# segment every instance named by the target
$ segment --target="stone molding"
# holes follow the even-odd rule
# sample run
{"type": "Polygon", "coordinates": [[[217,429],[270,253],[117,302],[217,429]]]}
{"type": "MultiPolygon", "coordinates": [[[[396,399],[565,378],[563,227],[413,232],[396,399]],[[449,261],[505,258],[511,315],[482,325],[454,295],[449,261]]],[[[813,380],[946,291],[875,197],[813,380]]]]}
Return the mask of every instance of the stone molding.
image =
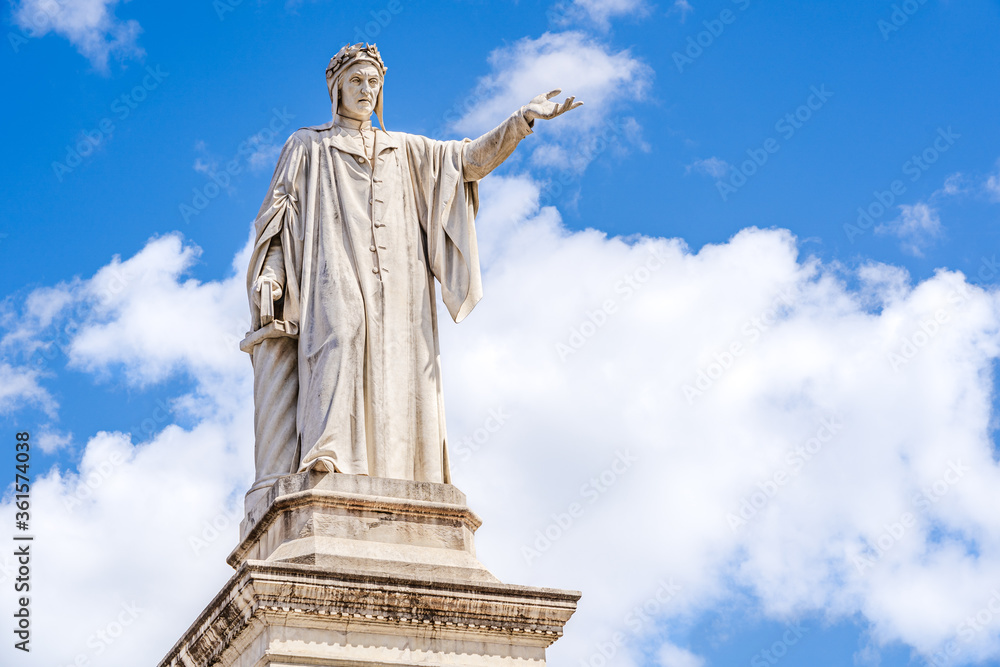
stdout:
{"type": "MultiPolygon", "coordinates": [[[[295,626],[328,632],[350,630],[364,634],[386,634],[387,625],[392,636],[435,636],[439,641],[532,647],[543,651],[561,636],[565,625],[575,610],[579,592],[509,585],[476,585],[337,574],[315,566],[245,561],[158,667],[200,667],[243,664],[238,661],[269,628],[295,626]]],[[[318,662],[308,663],[296,652],[294,664],[333,664],[320,657],[318,662]]],[[[272,652],[256,657],[273,661],[276,655],[272,652]]]]}

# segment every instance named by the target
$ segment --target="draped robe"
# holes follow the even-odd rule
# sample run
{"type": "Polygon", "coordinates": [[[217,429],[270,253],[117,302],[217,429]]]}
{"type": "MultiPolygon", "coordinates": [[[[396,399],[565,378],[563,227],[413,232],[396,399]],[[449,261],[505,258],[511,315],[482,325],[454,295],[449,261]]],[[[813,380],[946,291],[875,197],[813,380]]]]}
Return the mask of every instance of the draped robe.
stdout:
{"type": "Polygon", "coordinates": [[[450,482],[438,342],[435,279],[441,284],[443,301],[456,323],[466,317],[483,295],[474,222],[478,206],[478,181],[501,163],[532,129],[519,111],[477,141],[437,141],[415,135],[375,130],[374,161],[357,130],[334,123],[297,130],[286,142],[255,224],[256,238],[247,278],[253,328],[243,348],[251,353],[255,376],[255,424],[257,480],[251,492],[265,490],[278,476],[307,469],[318,461],[338,472],[441,483],[450,482]],[[282,298],[274,305],[281,329],[261,328],[259,307],[253,297],[254,282],[264,269],[270,249],[279,247],[284,270],[282,298]]]}

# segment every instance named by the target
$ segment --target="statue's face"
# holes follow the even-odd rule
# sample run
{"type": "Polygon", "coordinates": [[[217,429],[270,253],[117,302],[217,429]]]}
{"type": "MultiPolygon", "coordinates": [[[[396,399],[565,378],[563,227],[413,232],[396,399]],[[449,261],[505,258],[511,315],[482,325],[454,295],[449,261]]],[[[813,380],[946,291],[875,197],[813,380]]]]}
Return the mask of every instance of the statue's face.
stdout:
{"type": "Polygon", "coordinates": [[[340,100],[338,110],[339,115],[361,121],[369,120],[374,110],[379,91],[382,85],[382,77],[377,68],[369,63],[361,62],[353,65],[348,68],[341,80],[340,100]]]}

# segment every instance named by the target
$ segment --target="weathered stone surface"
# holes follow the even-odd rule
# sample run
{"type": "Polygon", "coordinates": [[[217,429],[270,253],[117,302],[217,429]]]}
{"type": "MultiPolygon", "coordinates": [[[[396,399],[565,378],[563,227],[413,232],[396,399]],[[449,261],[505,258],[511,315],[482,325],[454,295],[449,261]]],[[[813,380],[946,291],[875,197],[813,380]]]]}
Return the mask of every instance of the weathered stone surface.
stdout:
{"type": "Polygon", "coordinates": [[[574,592],[506,585],[443,584],[390,577],[341,575],[315,566],[246,561],[162,662],[160,667],[299,665],[487,665],[544,664],[544,649],[556,640],[575,609],[579,594],[574,592]]]}
{"type": "Polygon", "coordinates": [[[456,488],[446,485],[311,472],[283,477],[240,526],[244,538],[229,560],[238,571],[164,659],[159,667],[266,667],[397,665],[486,666],[545,665],[545,648],[556,640],[574,611],[580,593],[502,584],[475,559],[473,536],[480,523],[456,488]]]}
{"type": "Polygon", "coordinates": [[[482,521],[466,506],[464,494],[451,485],[437,484],[310,471],[281,478],[261,501],[251,509],[241,526],[242,541],[227,560],[235,568],[246,559],[319,565],[329,570],[359,574],[387,574],[441,581],[488,583],[500,583],[475,558],[474,533],[482,521]]]}

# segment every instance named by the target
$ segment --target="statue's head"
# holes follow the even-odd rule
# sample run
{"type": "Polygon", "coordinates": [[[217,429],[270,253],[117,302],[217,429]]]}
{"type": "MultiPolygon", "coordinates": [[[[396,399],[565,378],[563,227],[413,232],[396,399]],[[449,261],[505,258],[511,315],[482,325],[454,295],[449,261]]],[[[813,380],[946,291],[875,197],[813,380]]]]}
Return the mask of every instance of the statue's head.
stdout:
{"type": "Polygon", "coordinates": [[[343,47],[331,60],[326,72],[326,79],[334,114],[338,114],[358,120],[367,120],[374,111],[384,131],[385,128],[383,118],[383,85],[386,68],[375,45],[359,43],[343,47]]]}

